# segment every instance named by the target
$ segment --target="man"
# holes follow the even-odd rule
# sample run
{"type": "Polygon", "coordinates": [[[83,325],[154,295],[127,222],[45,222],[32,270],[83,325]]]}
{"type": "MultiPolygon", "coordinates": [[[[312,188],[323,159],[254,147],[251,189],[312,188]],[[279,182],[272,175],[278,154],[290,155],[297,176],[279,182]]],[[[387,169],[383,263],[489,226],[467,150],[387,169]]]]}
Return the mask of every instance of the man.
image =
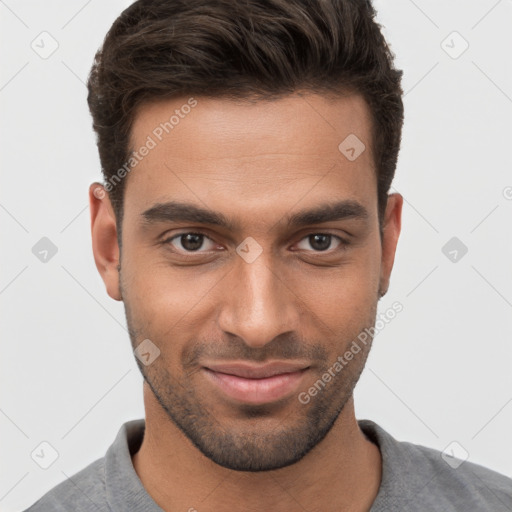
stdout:
{"type": "Polygon", "coordinates": [[[369,1],[353,0],[157,0],[139,0],[122,13],[111,29],[89,75],[89,98],[105,182],[90,185],[93,252],[109,296],[124,302],[132,346],[143,377],[146,419],[127,422],[105,456],[53,489],[27,510],[262,511],[456,511],[512,510],[512,480],[473,463],[448,465],[437,450],[397,441],[373,421],[355,419],[353,392],[370,350],[378,300],[387,292],[401,225],[402,196],[388,193],[395,171],[403,118],[401,72],[396,70],[369,1]]]}

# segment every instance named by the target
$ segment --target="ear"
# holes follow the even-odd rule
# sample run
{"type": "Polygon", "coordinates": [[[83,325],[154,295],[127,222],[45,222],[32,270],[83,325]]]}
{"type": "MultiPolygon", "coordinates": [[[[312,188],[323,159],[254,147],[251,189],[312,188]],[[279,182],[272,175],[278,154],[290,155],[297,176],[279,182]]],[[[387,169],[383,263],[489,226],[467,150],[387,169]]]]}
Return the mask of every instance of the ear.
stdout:
{"type": "Polygon", "coordinates": [[[90,185],[89,190],[89,199],[91,219],[91,224],[92,244],[95,263],[98,270],[105,284],[108,295],[115,300],[121,301],[122,297],[120,289],[120,283],[118,267],[120,255],[117,238],[117,231],[116,220],[109,196],[102,185],[96,182],[90,185]]]}
{"type": "Polygon", "coordinates": [[[389,285],[390,277],[393,266],[397,244],[401,229],[401,218],[403,202],[403,198],[398,192],[388,195],[387,205],[383,222],[382,245],[382,254],[380,284],[380,295],[382,296],[387,292],[389,285]]]}

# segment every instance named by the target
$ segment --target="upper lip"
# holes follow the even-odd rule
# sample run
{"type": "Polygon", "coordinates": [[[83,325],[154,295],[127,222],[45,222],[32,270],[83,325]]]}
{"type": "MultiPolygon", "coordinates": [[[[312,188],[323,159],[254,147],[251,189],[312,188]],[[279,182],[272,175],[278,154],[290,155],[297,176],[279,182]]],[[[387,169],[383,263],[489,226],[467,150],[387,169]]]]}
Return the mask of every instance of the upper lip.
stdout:
{"type": "Polygon", "coordinates": [[[215,363],[204,365],[205,368],[213,371],[232,375],[245,378],[265,378],[287,373],[290,373],[304,370],[309,367],[307,364],[295,362],[281,362],[277,361],[260,365],[256,365],[244,363],[215,363]]]}

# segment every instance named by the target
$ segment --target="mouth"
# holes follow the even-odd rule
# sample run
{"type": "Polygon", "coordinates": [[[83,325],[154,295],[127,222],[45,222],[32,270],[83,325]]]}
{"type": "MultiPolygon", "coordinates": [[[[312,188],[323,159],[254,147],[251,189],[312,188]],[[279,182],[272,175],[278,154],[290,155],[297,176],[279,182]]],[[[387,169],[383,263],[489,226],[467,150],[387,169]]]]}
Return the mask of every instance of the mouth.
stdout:
{"type": "Polygon", "coordinates": [[[255,405],[274,402],[289,396],[296,391],[308,370],[309,366],[287,363],[271,363],[259,367],[239,364],[211,364],[202,367],[203,374],[213,386],[224,395],[237,402],[255,405]]]}

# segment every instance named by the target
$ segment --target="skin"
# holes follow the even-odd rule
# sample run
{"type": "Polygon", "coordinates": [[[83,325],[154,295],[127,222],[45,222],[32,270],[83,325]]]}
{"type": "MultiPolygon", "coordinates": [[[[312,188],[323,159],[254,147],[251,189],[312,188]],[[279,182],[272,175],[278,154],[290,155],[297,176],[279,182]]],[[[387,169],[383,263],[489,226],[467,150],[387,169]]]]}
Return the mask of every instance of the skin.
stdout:
{"type": "MultiPolygon", "coordinates": [[[[370,350],[370,342],[306,405],[298,400],[298,393],[307,390],[343,355],[358,334],[375,323],[378,300],[388,287],[401,225],[402,195],[389,194],[381,239],[378,222],[376,172],[371,147],[371,117],[366,103],[357,93],[330,99],[322,95],[297,93],[274,101],[245,102],[197,97],[198,104],[126,177],[121,252],[117,243],[117,225],[108,194],[99,199],[96,182],[89,187],[94,258],[110,298],[124,301],[132,347],[149,338],[161,352],[149,366],[136,361],[144,377],[145,435],[140,449],[131,459],[144,487],[163,510],[225,511],[242,508],[246,511],[368,511],[380,486],[382,467],[379,449],[363,435],[355,419],[353,392],[370,350]],[[294,394],[276,402],[257,406],[237,402],[227,397],[207,380],[201,365],[208,361],[293,361],[310,364],[294,394]],[[232,229],[189,221],[144,224],[140,215],[154,204],[171,200],[187,202],[221,213],[237,225],[232,229]],[[299,211],[342,199],[354,199],[367,209],[368,219],[348,218],[295,228],[287,227],[285,218],[299,211]],[[355,161],[349,161],[337,147],[352,132],[367,146],[355,161]],[[249,264],[235,250],[249,236],[256,240],[263,252],[249,264]],[[192,240],[172,236],[198,231],[207,236],[192,240]],[[315,243],[315,234],[333,235],[315,243]],[[340,246],[337,236],[351,242],[340,246]]],[[[132,131],[133,148],[140,148],[157,126],[188,101],[188,97],[145,104],[137,114],[132,131]]]]}

